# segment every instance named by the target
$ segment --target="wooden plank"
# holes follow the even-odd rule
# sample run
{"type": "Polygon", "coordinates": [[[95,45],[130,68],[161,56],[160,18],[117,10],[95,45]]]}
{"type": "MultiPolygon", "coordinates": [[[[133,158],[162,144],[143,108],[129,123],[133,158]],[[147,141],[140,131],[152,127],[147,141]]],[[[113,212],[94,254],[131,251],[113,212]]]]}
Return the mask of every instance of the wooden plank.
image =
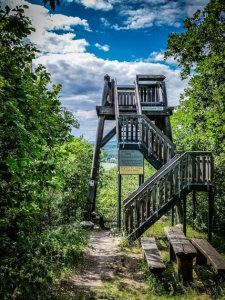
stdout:
{"type": "Polygon", "coordinates": [[[206,239],[192,238],[194,239],[191,239],[192,244],[207,258],[212,265],[215,272],[217,273],[221,271],[225,272],[225,261],[217,251],[212,246],[206,239]]]}
{"type": "Polygon", "coordinates": [[[180,258],[187,259],[191,259],[195,257],[196,255],[197,254],[195,249],[188,239],[186,238],[184,234],[179,227],[165,227],[164,230],[173,248],[175,255],[179,257],[180,258]]]}
{"type": "Polygon", "coordinates": [[[117,85],[118,91],[123,90],[134,90],[135,86],[133,85],[117,85]]]}
{"type": "Polygon", "coordinates": [[[163,75],[145,75],[139,74],[141,75],[136,75],[137,82],[140,81],[163,81],[166,77],[163,75]]]}
{"type": "Polygon", "coordinates": [[[166,268],[166,267],[160,255],[159,251],[157,247],[156,242],[154,237],[143,237],[145,238],[141,238],[141,243],[147,262],[148,266],[150,271],[155,274],[159,274],[163,272],[166,268]]]}
{"type": "Polygon", "coordinates": [[[164,229],[170,243],[170,261],[171,259],[176,257],[177,264],[178,270],[178,275],[179,279],[182,278],[183,282],[186,283],[193,281],[193,259],[196,255],[197,254],[195,249],[188,239],[186,238],[184,234],[179,227],[165,227],[164,229]]]}

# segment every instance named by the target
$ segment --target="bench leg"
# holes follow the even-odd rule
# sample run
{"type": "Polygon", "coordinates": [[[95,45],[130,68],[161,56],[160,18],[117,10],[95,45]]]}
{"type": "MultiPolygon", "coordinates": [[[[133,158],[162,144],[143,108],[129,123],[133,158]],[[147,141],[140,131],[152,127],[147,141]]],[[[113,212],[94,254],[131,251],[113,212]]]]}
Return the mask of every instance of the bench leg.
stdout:
{"type": "Polygon", "coordinates": [[[225,280],[225,271],[221,271],[217,272],[219,271],[217,270],[218,271],[214,270],[213,269],[214,279],[217,284],[223,283],[225,280]]]}
{"type": "Polygon", "coordinates": [[[196,248],[197,252],[196,261],[196,265],[207,265],[207,258],[197,249],[196,248]]]}
{"type": "Polygon", "coordinates": [[[193,281],[193,259],[187,260],[180,259],[177,255],[178,274],[179,281],[181,278],[184,283],[188,283],[193,281]]]}
{"type": "Polygon", "coordinates": [[[171,244],[169,244],[169,251],[170,263],[172,261],[176,261],[176,256],[174,252],[173,248],[171,244]]]}

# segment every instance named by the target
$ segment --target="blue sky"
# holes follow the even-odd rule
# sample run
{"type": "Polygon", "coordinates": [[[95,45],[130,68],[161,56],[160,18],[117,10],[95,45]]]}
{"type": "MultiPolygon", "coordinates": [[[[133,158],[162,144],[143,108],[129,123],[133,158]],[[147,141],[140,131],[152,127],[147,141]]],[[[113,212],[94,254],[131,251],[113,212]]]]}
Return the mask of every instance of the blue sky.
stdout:
{"type": "MultiPolygon", "coordinates": [[[[119,84],[132,84],[136,74],[162,74],[166,76],[167,93],[170,107],[179,103],[179,96],[187,85],[187,81],[180,81],[179,70],[176,63],[171,57],[166,63],[163,59],[163,54],[166,49],[168,35],[173,32],[182,32],[183,19],[192,16],[197,9],[203,9],[210,0],[183,0],[179,1],[159,0],[62,0],[61,5],[52,11],[48,5],[44,7],[41,0],[32,0],[28,1],[18,0],[2,0],[2,6],[7,4],[11,7],[26,4],[30,7],[26,12],[37,31],[30,36],[30,41],[36,44],[41,51],[39,55],[34,61],[34,66],[40,63],[44,64],[52,76],[52,83],[62,83],[60,98],[63,105],[73,112],[80,124],[80,130],[72,130],[75,137],[83,134],[86,140],[95,140],[97,121],[95,106],[100,104],[103,84],[103,78],[106,73],[110,75],[111,79],[116,79],[119,84]]],[[[108,122],[105,127],[106,131],[114,126],[108,122]]]]}

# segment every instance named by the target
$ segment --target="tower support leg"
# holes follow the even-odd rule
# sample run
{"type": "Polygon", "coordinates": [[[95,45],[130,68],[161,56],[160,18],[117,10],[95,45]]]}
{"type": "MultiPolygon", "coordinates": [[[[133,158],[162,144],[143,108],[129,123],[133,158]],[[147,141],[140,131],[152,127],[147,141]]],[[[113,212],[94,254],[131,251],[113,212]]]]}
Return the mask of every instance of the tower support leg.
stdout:
{"type": "Polygon", "coordinates": [[[214,207],[212,199],[212,187],[209,187],[208,196],[208,241],[211,242],[212,240],[212,219],[214,207]]]}
{"type": "Polygon", "coordinates": [[[86,221],[90,221],[91,219],[91,212],[94,211],[95,207],[95,200],[97,189],[97,181],[96,181],[99,168],[99,162],[100,152],[101,142],[103,137],[104,125],[105,118],[104,116],[100,116],[98,120],[98,124],[96,136],[95,146],[93,155],[93,159],[91,172],[88,190],[88,193],[84,215],[84,220],[86,221]]]}
{"type": "Polygon", "coordinates": [[[186,206],[187,206],[186,203],[186,197],[184,197],[183,202],[183,230],[185,237],[186,235],[186,215],[187,211],[186,206]]]}
{"type": "Polygon", "coordinates": [[[117,213],[117,229],[120,230],[121,228],[121,183],[122,175],[118,174],[118,198],[117,213]]]}

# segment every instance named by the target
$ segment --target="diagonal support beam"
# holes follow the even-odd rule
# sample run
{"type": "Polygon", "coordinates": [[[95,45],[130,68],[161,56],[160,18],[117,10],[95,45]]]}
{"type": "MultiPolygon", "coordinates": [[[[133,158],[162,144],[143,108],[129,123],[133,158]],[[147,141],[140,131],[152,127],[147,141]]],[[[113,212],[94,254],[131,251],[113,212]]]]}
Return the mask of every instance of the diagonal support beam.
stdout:
{"type": "Polygon", "coordinates": [[[104,147],[116,134],[116,125],[112,130],[105,135],[102,140],[101,143],[100,147],[104,147]]]}

